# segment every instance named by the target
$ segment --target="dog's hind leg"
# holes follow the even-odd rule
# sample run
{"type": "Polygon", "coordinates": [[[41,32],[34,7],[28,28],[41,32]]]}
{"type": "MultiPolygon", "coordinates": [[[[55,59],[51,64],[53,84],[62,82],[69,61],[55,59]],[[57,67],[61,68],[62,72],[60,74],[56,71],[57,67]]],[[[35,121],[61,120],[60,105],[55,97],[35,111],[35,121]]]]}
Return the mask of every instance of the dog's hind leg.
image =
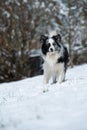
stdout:
{"type": "Polygon", "coordinates": [[[61,83],[65,80],[65,72],[63,63],[60,67],[59,71],[58,72],[57,80],[60,84],[61,83]]]}
{"type": "Polygon", "coordinates": [[[65,72],[63,71],[60,73],[59,74],[58,82],[61,83],[65,80],[65,72]]]}
{"type": "Polygon", "coordinates": [[[56,76],[55,74],[52,78],[53,82],[53,84],[57,82],[56,77],[56,76]]]}

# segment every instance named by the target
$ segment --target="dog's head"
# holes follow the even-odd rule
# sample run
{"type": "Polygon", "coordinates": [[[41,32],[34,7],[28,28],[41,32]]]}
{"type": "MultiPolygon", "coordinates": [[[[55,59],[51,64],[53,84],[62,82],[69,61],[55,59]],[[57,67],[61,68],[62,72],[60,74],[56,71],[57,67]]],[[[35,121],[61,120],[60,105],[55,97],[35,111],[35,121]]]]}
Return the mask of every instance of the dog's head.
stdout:
{"type": "Polygon", "coordinates": [[[48,52],[57,52],[55,51],[60,52],[61,48],[61,38],[60,34],[57,34],[57,35],[50,37],[43,35],[42,34],[40,40],[42,44],[42,52],[45,56],[48,52]]]}

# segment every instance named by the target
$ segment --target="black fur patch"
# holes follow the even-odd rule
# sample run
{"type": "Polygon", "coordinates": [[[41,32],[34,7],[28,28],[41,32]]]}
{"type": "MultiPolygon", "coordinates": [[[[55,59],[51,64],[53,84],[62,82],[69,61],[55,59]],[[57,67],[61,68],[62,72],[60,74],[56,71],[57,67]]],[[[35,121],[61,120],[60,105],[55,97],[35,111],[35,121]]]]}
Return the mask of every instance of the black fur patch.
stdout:
{"type": "Polygon", "coordinates": [[[58,57],[57,63],[64,63],[65,71],[65,73],[67,68],[67,64],[69,61],[69,56],[68,51],[66,47],[64,47],[63,57],[62,55],[59,59],[58,57]]]}
{"type": "Polygon", "coordinates": [[[66,47],[64,47],[64,49],[63,56],[62,56],[59,58],[58,59],[57,63],[62,63],[63,61],[66,65],[68,63],[69,59],[69,57],[68,52],[66,47]]]}
{"type": "Polygon", "coordinates": [[[64,57],[60,57],[59,59],[58,57],[57,63],[63,63],[64,61],[64,57]]]}
{"type": "Polygon", "coordinates": [[[41,46],[42,52],[45,56],[46,54],[47,53],[49,48],[48,47],[46,43],[46,40],[49,38],[47,36],[41,35],[40,40],[42,44],[42,48],[41,46]]]}
{"type": "Polygon", "coordinates": [[[49,48],[44,42],[42,45],[42,52],[45,56],[47,53],[49,48]]]}
{"type": "Polygon", "coordinates": [[[64,51],[63,56],[64,54],[64,61],[66,65],[69,61],[69,56],[68,51],[66,47],[64,47],[64,51]]]}

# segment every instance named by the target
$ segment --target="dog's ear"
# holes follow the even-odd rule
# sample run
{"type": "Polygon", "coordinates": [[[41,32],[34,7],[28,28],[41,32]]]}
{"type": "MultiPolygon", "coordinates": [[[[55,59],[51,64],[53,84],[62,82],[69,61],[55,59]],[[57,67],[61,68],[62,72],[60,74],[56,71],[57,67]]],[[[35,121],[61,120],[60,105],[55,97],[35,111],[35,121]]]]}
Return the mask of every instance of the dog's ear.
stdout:
{"type": "Polygon", "coordinates": [[[58,42],[60,43],[61,41],[61,36],[62,35],[58,34],[52,37],[52,38],[58,42]]]}
{"type": "Polygon", "coordinates": [[[41,35],[40,40],[41,44],[42,43],[48,39],[48,37],[44,35],[41,35]]]}

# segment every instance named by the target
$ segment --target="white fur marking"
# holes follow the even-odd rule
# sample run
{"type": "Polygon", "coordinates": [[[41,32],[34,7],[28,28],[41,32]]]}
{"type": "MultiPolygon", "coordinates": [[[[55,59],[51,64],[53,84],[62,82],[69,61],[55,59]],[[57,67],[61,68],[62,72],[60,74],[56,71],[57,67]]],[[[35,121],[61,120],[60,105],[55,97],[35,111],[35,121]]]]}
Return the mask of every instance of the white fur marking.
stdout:
{"type": "Polygon", "coordinates": [[[51,38],[49,38],[48,41],[51,45],[53,44],[54,40],[51,38]]]}
{"type": "Polygon", "coordinates": [[[54,44],[53,46],[54,40],[51,38],[49,38],[48,41],[49,44],[50,42],[49,52],[50,52],[52,48],[54,52],[55,50],[54,44]]]}

